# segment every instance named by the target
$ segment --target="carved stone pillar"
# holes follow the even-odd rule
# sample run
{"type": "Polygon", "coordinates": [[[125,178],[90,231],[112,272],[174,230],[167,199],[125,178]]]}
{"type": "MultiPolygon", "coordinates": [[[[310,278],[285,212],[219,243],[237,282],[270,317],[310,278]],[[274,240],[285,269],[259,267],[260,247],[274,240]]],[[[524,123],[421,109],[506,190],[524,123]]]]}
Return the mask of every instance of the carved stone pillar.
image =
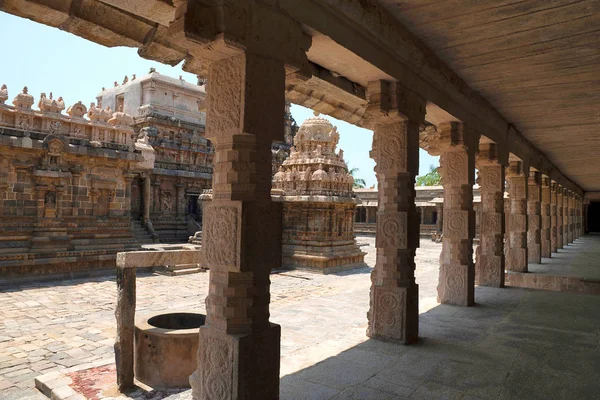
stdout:
{"type": "Polygon", "coordinates": [[[557,184],[557,198],[556,196],[557,204],[557,249],[562,249],[564,246],[564,188],[560,185],[557,184]]]}
{"type": "Polygon", "coordinates": [[[576,233],[575,238],[577,239],[582,236],[581,229],[581,208],[581,200],[580,196],[577,196],[576,203],[576,233]]]}
{"type": "Polygon", "coordinates": [[[258,2],[215,2],[210,4],[195,2],[188,4],[187,14],[200,19],[191,25],[186,17],[186,28],[194,29],[190,34],[207,42],[197,49],[197,62],[207,62],[198,71],[207,67],[209,83],[206,134],[215,147],[212,201],[204,204],[203,263],[210,269],[206,324],[199,329],[198,368],[190,378],[194,400],[225,399],[279,399],[280,326],[269,322],[270,284],[270,271],[281,266],[281,243],[282,221],[281,204],[271,202],[271,143],[275,140],[283,141],[284,132],[284,113],[268,110],[284,110],[286,69],[289,73],[297,71],[307,63],[305,52],[310,43],[298,24],[274,8],[258,2]],[[219,23],[215,25],[209,15],[220,15],[219,23]],[[210,19],[211,24],[196,26],[210,19]]]}
{"type": "Polygon", "coordinates": [[[145,226],[150,220],[150,216],[151,194],[151,182],[150,177],[147,173],[143,178],[144,179],[143,194],[143,220],[145,226]]]}
{"type": "Polygon", "coordinates": [[[510,210],[510,229],[508,238],[509,246],[506,262],[506,269],[510,271],[521,272],[527,272],[528,251],[527,244],[528,220],[527,210],[528,172],[520,161],[511,161],[506,171],[506,177],[509,184],[510,210]]]}
{"type": "Polygon", "coordinates": [[[568,197],[569,219],[569,243],[572,243],[574,240],[574,236],[575,224],[574,219],[575,213],[574,206],[575,196],[573,192],[570,192],[568,197]]]}
{"type": "Polygon", "coordinates": [[[563,245],[567,245],[571,242],[570,237],[570,192],[567,188],[563,192],[563,222],[564,226],[563,227],[564,230],[563,235],[563,245]]]}
{"type": "Polygon", "coordinates": [[[176,214],[178,219],[180,219],[184,217],[186,213],[184,204],[185,194],[184,192],[185,190],[186,185],[182,183],[177,183],[176,185],[175,183],[176,193],[176,214]]]}
{"type": "Polygon", "coordinates": [[[160,203],[160,187],[161,183],[160,178],[159,179],[156,175],[152,183],[153,190],[152,193],[152,210],[150,210],[154,213],[159,213],[161,212],[160,203]]]}
{"type": "Polygon", "coordinates": [[[543,176],[541,182],[541,257],[551,258],[551,225],[550,202],[551,195],[550,188],[550,180],[548,176],[543,176]]]}
{"type": "Polygon", "coordinates": [[[415,204],[415,179],[418,172],[419,142],[419,126],[423,121],[425,109],[425,102],[417,96],[401,89],[394,84],[387,84],[383,82],[371,82],[368,88],[369,104],[366,115],[368,119],[364,124],[374,131],[372,148],[370,155],[376,162],[375,170],[379,189],[378,197],[376,246],[377,250],[376,263],[371,275],[370,308],[368,314],[367,337],[390,339],[405,343],[412,343],[418,339],[418,286],[415,281],[415,253],[419,243],[419,218],[415,204]],[[403,98],[407,103],[397,103],[403,98]]]}
{"type": "Polygon", "coordinates": [[[558,238],[557,227],[557,190],[558,186],[556,182],[551,182],[550,189],[550,212],[551,224],[550,228],[551,242],[551,253],[556,253],[558,247],[557,242],[558,238]]]}
{"type": "Polygon", "coordinates": [[[132,173],[125,173],[124,175],[125,187],[125,196],[124,196],[126,201],[123,204],[125,205],[124,216],[127,217],[131,217],[131,202],[130,200],[132,196],[132,183],[134,178],[135,180],[136,176],[136,175],[132,173]]]}
{"type": "Polygon", "coordinates": [[[442,233],[443,225],[443,203],[441,204],[437,204],[436,206],[437,214],[437,218],[436,225],[437,233],[442,233]]]}
{"type": "Polygon", "coordinates": [[[497,148],[495,144],[487,143],[481,145],[477,159],[478,175],[478,181],[481,193],[480,244],[477,251],[475,273],[478,284],[484,286],[503,287],[505,274],[504,237],[504,190],[505,174],[504,167],[498,162],[497,148]]]}
{"type": "Polygon", "coordinates": [[[440,259],[440,268],[438,286],[438,299],[439,303],[469,306],[474,305],[474,290],[475,268],[473,261],[473,239],[475,235],[475,212],[473,208],[473,187],[475,179],[475,158],[477,151],[479,138],[472,132],[468,132],[464,124],[452,122],[440,124],[437,129],[439,133],[438,146],[440,153],[440,168],[444,193],[444,206],[443,243],[440,259]]]}
{"type": "Polygon", "coordinates": [[[541,186],[541,176],[539,172],[535,171],[531,171],[529,175],[528,184],[527,206],[528,222],[527,238],[528,258],[528,263],[541,263],[541,186]]]}

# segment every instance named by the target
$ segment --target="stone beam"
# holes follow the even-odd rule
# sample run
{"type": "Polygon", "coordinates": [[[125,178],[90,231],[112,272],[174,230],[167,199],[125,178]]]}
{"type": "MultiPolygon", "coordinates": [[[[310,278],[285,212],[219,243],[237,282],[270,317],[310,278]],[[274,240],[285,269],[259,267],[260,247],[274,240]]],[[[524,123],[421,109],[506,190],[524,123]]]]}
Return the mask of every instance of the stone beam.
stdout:
{"type": "Polygon", "coordinates": [[[298,73],[288,74],[286,78],[286,97],[288,101],[315,110],[319,112],[353,124],[358,124],[362,119],[367,105],[366,88],[341,76],[337,76],[330,71],[314,63],[310,63],[310,78],[298,73]]]}
{"type": "Polygon", "coordinates": [[[173,265],[188,264],[200,264],[201,262],[202,252],[197,250],[161,250],[159,251],[143,251],[125,252],[117,253],[116,261],[116,265],[121,268],[130,268],[147,267],[173,265]]]}

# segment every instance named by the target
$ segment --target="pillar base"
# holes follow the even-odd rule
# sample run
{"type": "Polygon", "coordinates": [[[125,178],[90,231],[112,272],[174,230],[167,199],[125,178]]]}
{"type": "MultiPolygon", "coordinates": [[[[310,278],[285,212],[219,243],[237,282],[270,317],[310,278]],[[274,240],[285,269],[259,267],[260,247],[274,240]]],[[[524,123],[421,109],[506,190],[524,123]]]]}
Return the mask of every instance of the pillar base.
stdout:
{"type": "Polygon", "coordinates": [[[441,264],[438,287],[438,302],[444,304],[450,304],[464,306],[474,306],[474,267],[470,265],[454,264],[441,264]]]}
{"type": "Polygon", "coordinates": [[[372,286],[371,301],[371,308],[369,312],[369,322],[367,330],[367,337],[388,341],[393,341],[404,344],[417,343],[419,326],[418,321],[419,306],[418,308],[418,284],[413,284],[408,287],[396,287],[372,286]]]}
{"type": "Polygon", "coordinates": [[[502,265],[502,256],[488,255],[478,255],[477,259],[476,268],[477,283],[481,286],[484,286],[500,288],[504,287],[504,269],[502,265]]]}
{"type": "Polygon", "coordinates": [[[198,362],[199,368],[190,377],[190,384],[193,389],[193,400],[236,399],[279,399],[280,346],[281,326],[270,323],[269,327],[259,332],[243,335],[224,334],[220,332],[211,331],[210,326],[200,327],[200,338],[198,354],[198,362]]]}

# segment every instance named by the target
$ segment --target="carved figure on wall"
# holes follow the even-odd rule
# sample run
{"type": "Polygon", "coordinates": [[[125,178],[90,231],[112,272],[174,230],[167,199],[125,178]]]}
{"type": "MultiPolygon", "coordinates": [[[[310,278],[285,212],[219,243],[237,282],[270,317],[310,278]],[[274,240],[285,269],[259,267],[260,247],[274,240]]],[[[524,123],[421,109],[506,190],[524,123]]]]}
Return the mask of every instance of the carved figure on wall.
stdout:
{"type": "Polygon", "coordinates": [[[166,213],[171,213],[172,209],[172,197],[170,192],[164,192],[162,196],[162,211],[166,213]]]}

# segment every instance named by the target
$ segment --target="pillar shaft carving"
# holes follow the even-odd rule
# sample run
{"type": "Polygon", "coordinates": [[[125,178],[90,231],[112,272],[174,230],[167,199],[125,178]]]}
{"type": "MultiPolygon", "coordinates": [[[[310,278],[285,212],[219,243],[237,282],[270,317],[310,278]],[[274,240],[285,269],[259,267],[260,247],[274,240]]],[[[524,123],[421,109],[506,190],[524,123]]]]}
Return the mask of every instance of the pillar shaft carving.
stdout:
{"type": "Polygon", "coordinates": [[[207,76],[211,86],[208,95],[206,136],[215,146],[212,202],[204,206],[203,237],[203,263],[210,269],[206,324],[201,328],[197,358],[199,367],[190,378],[194,400],[225,399],[279,399],[280,327],[269,321],[270,271],[281,266],[281,204],[271,202],[271,142],[284,140],[285,74],[296,72],[308,64],[305,53],[310,45],[310,39],[302,33],[301,27],[273,5],[257,2],[196,2],[188,8],[185,20],[185,35],[203,45],[194,48],[186,69],[207,76]],[[222,17],[216,25],[213,19],[215,15],[222,17]]]}
{"type": "Polygon", "coordinates": [[[440,269],[438,287],[438,299],[440,303],[470,306],[474,304],[474,291],[475,269],[473,261],[473,239],[475,235],[475,213],[473,207],[473,193],[475,162],[478,144],[478,137],[471,132],[466,131],[466,125],[452,122],[438,125],[438,137],[434,142],[430,142],[430,149],[435,148],[440,154],[440,170],[444,192],[443,244],[440,259],[440,269]]]}
{"type": "Polygon", "coordinates": [[[548,177],[544,176],[541,181],[541,253],[541,257],[551,258],[551,223],[550,200],[551,196],[550,187],[550,180],[548,177]]]}
{"type": "Polygon", "coordinates": [[[557,240],[556,244],[558,249],[562,249],[564,245],[564,189],[561,185],[557,185],[556,205],[557,209],[556,231],[557,235],[557,240]]]}
{"type": "Polygon", "coordinates": [[[477,160],[478,172],[478,181],[481,193],[480,244],[477,249],[475,271],[475,277],[479,285],[498,287],[503,287],[505,275],[504,234],[504,197],[505,175],[504,167],[498,161],[496,144],[482,144],[477,160]]]}
{"type": "Polygon", "coordinates": [[[369,94],[370,102],[367,126],[374,131],[372,148],[370,155],[376,162],[375,170],[378,182],[379,192],[376,245],[377,250],[376,263],[371,275],[370,308],[368,314],[367,336],[395,340],[405,343],[416,342],[418,335],[418,286],[415,281],[415,253],[419,243],[419,217],[415,204],[415,179],[418,172],[419,137],[419,126],[424,117],[425,104],[423,100],[407,92],[403,93],[405,99],[410,98],[413,103],[408,105],[410,110],[421,110],[415,114],[405,111],[404,105],[396,103],[399,88],[389,86],[382,82],[369,83],[369,94]]]}
{"type": "Polygon", "coordinates": [[[529,175],[528,184],[527,206],[528,222],[527,238],[528,256],[528,263],[541,263],[541,177],[539,172],[531,171],[529,175]]]}
{"type": "Polygon", "coordinates": [[[569,192],[568,199],[568,243],[572,243],[574,239],[574,194],[571,192],[569,192]]]}
{"type": "Polygon", "coordinates": [[[557,238],[558,240],[557,231],[557,183],[551,181],[550,188],[550,240],[551,253],[557,253],[557,238]]]}
{"type": "Polygon", "coordinates": [[[524,168],[522,163],[518,161],[511,161],[506,172],[506,178],[509,183],[510,211],[510,229],[508,237],[509,246],[506,263],[506,269],[510,271],[521,272],[527,272],[528,249],[527,244],[528,220],[527,208],[528,178],[528,173],[524,168]]]}

